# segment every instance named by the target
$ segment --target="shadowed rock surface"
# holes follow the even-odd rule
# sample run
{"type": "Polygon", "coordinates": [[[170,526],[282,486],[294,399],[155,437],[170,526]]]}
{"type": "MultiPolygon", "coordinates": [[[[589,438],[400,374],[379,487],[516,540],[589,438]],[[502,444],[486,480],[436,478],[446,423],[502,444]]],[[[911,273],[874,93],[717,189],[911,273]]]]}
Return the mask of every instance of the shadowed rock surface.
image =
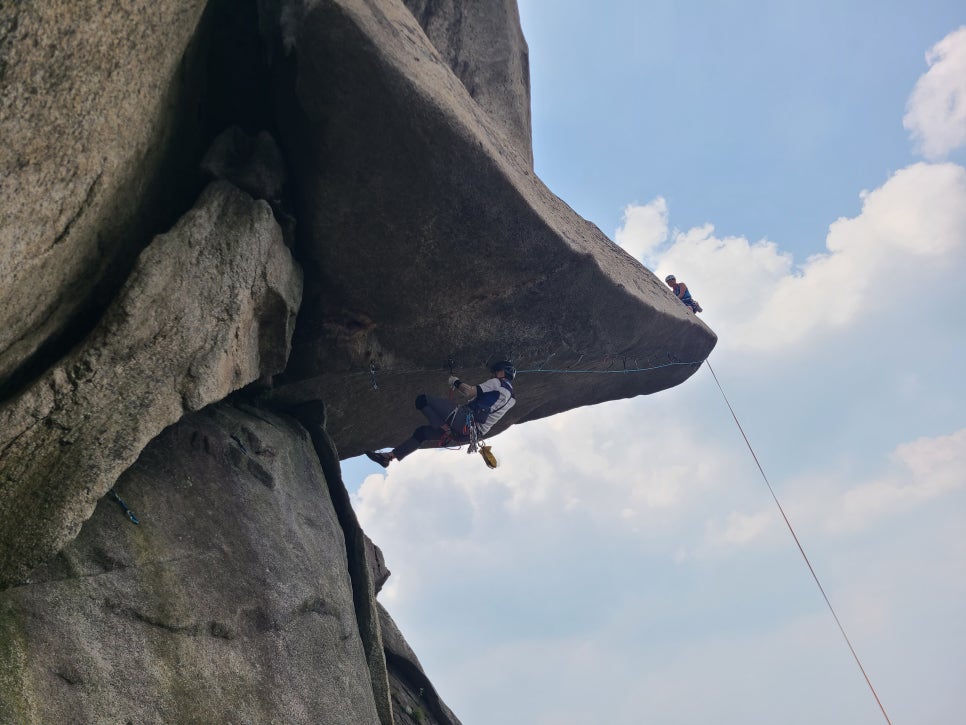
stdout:
{"type": "Polygon", "coordinates": [[[717,339],[659,280],[556,197],[533,173],[527,52],[514,0],[170,0],[95,5],[84,0],[61,8],[30,1],[0,5],[0,434],[0,722],[456,723],[376,596],[388,573],[379,551],[359,527],[339,470],[339,459],[398,442],[422,421],[411,403],[419,391],[443,396],[450,369],[467,382],[480,382],[493,360],[511,357],[519,369],[517,404],[494,431],[584,405],[660,391],[692,376],[717,339]],[[105,494],[114,486],[143,521],[135,527],[105,494]]]}
{"type": "MultiPolygon", "coordinates": [[[[704,361],[716,341],[715,335],[672,295],[664,284],[556,197],[531,172],[528,161],[455,76],[401,1],[332,0],[318,3],[286,2],[283,17],[299,17],[287,32],[288,62],[278,62],[280,142],[292,164],[300,257],[306,269],[306,289],[290,362],[276,396],[284,405],[321,398],[329,411],[328,429],[344,457],[400,442],[420,421],[411,403],[418,392],[443,394],[450,356],[460,377],[475,382],[486,376],[486,362],[512,355],[519,369],[536,368],[553,356],[554,367],[640,367],[704,361]],[[377,368],[378,393],[374,394],[369,366],[377,368]]],[[[515,405],[499,428],[583,405],[654,392],[682,382],[697,370],[697,363],[632,375],[522,376],[515,405]]]]}

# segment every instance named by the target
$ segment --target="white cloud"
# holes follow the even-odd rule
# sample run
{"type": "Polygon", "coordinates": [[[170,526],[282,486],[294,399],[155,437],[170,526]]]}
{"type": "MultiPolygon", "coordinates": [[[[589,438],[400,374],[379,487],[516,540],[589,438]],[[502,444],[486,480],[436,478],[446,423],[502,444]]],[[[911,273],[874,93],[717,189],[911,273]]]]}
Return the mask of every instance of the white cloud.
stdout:
{"type": "Polygon", "coordinates": [[[512,433],[490,441],[502,464],[495,472],[485,468],[477,456],[441,451],[420,451],[404,462],[392,464],[386,474],[369,476],[358,491],[356,509],[362,523],[377,542],[396,540],[404,547],[427,546],[490,537],[498,527],[506,540],[522,540],[540,531],[541,535],[565,538],[568,534],[558,528],[562,519],[589,531],[624,532],[626,536],[651,535],[675,525],[687,508],[719,484],[713,469],[732,456],[713,443],[704,444],[701,458],[693,456],[697,435],[687,416],[674,421],[666,403],[653,398],[655,405],[648,410],[628,400],[577,409],[537,423],[516,426],[512,433]]]}
{"type": "Polygon", "coordinates": [[[925,157],[934,160],[943,158],[950,152],[966,143],[966,25],[946,36],[926,53],[926,59],[930,68],[918,81],[907,103],[907,112],[903,120],[904,125],[911,133],[925,157]]]}
{"type": "MultiPolygon", "coordinates": [[[[927,503],[966,488],[966,428],[949,435],[920,439],[898,446],[888,457],[888,466],[884,472],[857,481],[842,467],[816,468],[797,480],[777,484],[778,496],[793,526],[802,530],[823,531],[828,535],[850,535],[869,530],[890,517],[909,513],[927,503]]],[[[713,515],[706,523],[706,541],[689,555],[700,557],[718,557],[751,547],[784,547],[788,533],[780,512],[766,493],[762,482],[762,495],[751,512],[733,511],[725,515],[713,515]]]]}
{"type": "Polygon", "coordinates": [[[708,311],[704,316],[715,329],[732,320],[739,321],[751,318],[767,305],[779,282],[793,273],[793,257],[780,251],[774,242],[763,240],[753,244],[743,237],[716,237],[711,223],[675,234],[671,246],[663,252],[653,265],[660,279],[672,272],[680,280],[688,284],[692,293],[708,311]]]}
{"type": "Polygon", "coordinates": [[[625,207],[622,217],[622,223],[615,233],[615,241],[629,253],[642,262],[659,246],[668,239],[668,207],[665,198],[659,196],[645,205],[631,204],[625,207]]]}
{"type": "Polygon", "coordinates": [[[966,428],[950,435],[933,438],[924,438],[899,446],[892,455],[894,469],[886,477],[853,488],[845,492],[829,512],[829,529],[854,531],[881,517],[908,511],[919,505],[966,487],[966,428]]]}
{"type": "Polygon", "coordinates": [[[839,219],[829,226],[825,253],[815,255],[798,266],[772,242],[764,240],[753,244],[743,237],[716,238],[711,224],[676,233],[654,265],[660,277],[672,271],[686,283],[705,309],[704,318],[719,334],[722,346],[761,350],[779,349],[808,342],[815,345],[814,336],[851,328],[870,315],[921,305],[930,297],[933,309],[951,301],[966,271],[966,169],[952,163],[934,164],[918,163],[896,172],[879,188],[862,194],[863,208],[857,217],[839,219]]]}
{"type": "Polygon", "coordinates": [[[709,524],[709,530],[708,537],[712,546],[720,547],[739,546],[747,545],[755,541],[774,528],[777,522],[775,511],[765,510],[750,514],[733,512],[728,515],[724,526],[713,522],[709,524]]]}

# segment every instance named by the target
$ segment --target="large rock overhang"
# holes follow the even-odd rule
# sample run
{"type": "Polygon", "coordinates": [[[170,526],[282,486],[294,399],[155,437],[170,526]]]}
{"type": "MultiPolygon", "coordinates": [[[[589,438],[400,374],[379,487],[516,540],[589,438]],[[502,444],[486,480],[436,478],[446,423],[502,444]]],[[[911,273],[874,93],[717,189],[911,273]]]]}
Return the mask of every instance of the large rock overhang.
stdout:
{"type": "Polygon", "coordinates": [[[656,392],[681,383],[695,372],[717,341],[713,332],[677,301],[661,281],[550,192],[447,66],[406,7],[398,0],[324,0],[281,15],[299,21],[281,29],[289,48],[276,64],[280,136],[295,177],[299,256],[305,266],[305,291],[289,365],[275,393],[280,403],[325,400],[328,428],[343,457],[400,442],[420,420],[411,402],[417,392],[444,395],[449,364],[470,383],[486,377],[487,363],[510,355],[519,369],[656,369],[625,374],[521,374],[517,387],[517,404],[498,429],[584,405],[656,392]]]}

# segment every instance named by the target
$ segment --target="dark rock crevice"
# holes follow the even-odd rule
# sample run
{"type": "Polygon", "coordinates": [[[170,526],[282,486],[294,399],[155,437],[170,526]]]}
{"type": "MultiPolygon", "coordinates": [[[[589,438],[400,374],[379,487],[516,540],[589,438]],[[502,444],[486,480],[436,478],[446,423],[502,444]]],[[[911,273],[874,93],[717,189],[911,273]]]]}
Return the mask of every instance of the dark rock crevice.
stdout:
{"type": "MultiPolygon", "coordinates": [[[[29,325],[11,324],[0,340],[0,402],[16,396],[92,332],[132,271],[136,258],[154,236],[167,230],[194,204],[206,181],[198,164],[214,138],[232,124],[252,134],[274,128],[266,55],[258,29],[256,0],[210,0],[204,8],[157,106],[159,116],[149,119],[146,139],[128,149],[120,166],[106,170],[102,161],[88,176],[74,171],[76,183],[85,186],[67,220],[50,229],[48,242],[38,236],[39,251],[27,251],[28,256],[14,262],[21,267],[43,266],[54,248],[64,247],[76,271],[65,271],[65,286],[44,293],[52,296],[31,306],[29,325]]],[[[0,26],[13,28],[7,35],[14,41],[20,18],[17,2],[0,13],[0,26]]],[[[15,281],[6,292],[28,300],[43,290],[19,290],[15,281]]],[[[94,147],[84,150],[93,157],[103,152],[94,147]]],[[[0,305],[7,306],[0,291],[0,305]]],[[[6,265],[0,256],[0,271],[6,265]]],[[[23,160],[22,169],[32,166],[23,160]]],[[[35,217],[33,227],[40,228],[35,217]]]]}
{"type": "Polygon", "coordinates": [[[324,405],[320,402],[311,402],[295,407],[289,411],[308,431],[328,485],[330,496],[344,535],[347,561],[352,590],[355,613],[370,672],[375,700],[378,708],[382,725],[393,725],[388,674],[380,630],[376,599],[376,588],[368,555],[371,545],[360,526],[347,491],[342,481],[338,451],[325,429],[326,418],[324,405]]]}
{"type": "Polygon", "coordinates": [[[378,605],[380,623],[393,698],[394,711],[398,725],[460,725],[460,721],[441,699],[432,683],[426,675],[418,659],[400,632],[392,618],[383,606],[378,605]]]}

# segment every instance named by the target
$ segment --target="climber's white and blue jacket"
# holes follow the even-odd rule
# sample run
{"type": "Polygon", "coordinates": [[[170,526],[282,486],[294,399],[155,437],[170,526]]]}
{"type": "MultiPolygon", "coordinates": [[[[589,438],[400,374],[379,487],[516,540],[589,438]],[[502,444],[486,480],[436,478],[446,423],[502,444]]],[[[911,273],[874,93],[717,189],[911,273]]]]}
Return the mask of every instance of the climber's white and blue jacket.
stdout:
{"type": "Polygon", "coordinates": [[[512,385],[508,380],[494,377],[476,386],[476,396],[467,406],[473,411],[479,435],[485,435],[503,416],[515,403],[512,385]]]}

